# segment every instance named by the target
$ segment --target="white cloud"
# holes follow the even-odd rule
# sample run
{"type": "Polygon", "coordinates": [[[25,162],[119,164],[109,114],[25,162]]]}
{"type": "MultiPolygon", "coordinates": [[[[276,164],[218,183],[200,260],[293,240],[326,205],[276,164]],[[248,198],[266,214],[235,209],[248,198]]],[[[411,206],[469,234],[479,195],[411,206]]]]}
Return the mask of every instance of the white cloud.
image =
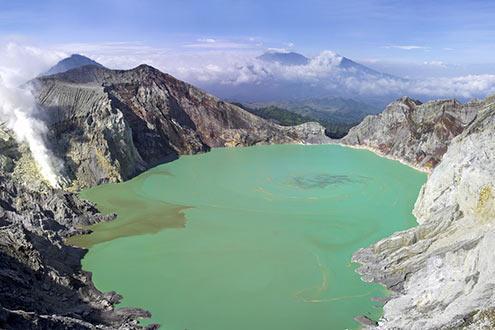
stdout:
{"type": "Polygon", "coordinates": [[[409,50],[426,50],[430,49],[429,47],[416,45],[389,45],[384,47],[385,48],[392,49],[409,50]]]}
{"type": "Polygon", "coordinates": [[[289,49],[285,48],[279,48],[271,47],[266,49],[266,52],[273,53],[289,53],[290,51],[289,49]]]}
{"type": "Polygon", "coordinates": [[[232,39],[234,40],[226,39],[201,38],[194,42],[184,43],[182,46],[186,48],[203,49],[248,49],[259,48],[262,43],[254,38],[238,39],[232,39]]]}
{"type": "MultiPolygon", "coordinates": [[[[285,66],[278,63],[268,63],[247,57],[240,57],[228,63],[217,62],[215,66],[195,66],[193,71],[187,66],[182,67],[179,77],[193,82],[231,86],[246,84],[258,84],[268,80],[282,82],[298,82],[322,89],[346,89],[362,95],[420,95],[433,98],[454,97],[470,98],[486,96],[495,92],[495,75],[468,75],[449,78],[411,79],[402,79],[384,75],[378,77],[369,73],[357,72],[353,69],[345,69],[339,66],[343,57],[331,51],[325,51],[311,59],[307,65],[291,66],[285,66]]],[[[428,61],[422,65],[444,68],[446,64],[440,61],[428,61]]]]}
{"type": "MultiPolygon", "coordinates": [[[[495,92],[495,80],[493,75],[463,75],[447,78],[441,76],[441,72],[446,72],[445,67],[453,67],[439,60],[420,62],[413,65],[409,63],[400,63],[395,65],[409,67],[426,72],[438,72],[438,78],[422,79],[399,79],[389,76],[377,77],[365,74],[358,75],[350,69],[343,70],[339,65],[343,57],[332,51],[324,51],[310,60],[307,65],[284,66],[278,63],[266,63],[255,58],[265,50],[259,47],[230,49],[216,48],[169,48],[151,47],[138,42],[114,43],[88,44],[83,43],[58,45],[49,50],[38,51],[42,54],[52,54],[46,57],[45,63],[54,62],[63,54],[82,53],[111,68],[129,68],[146,63],[186,81],[203,86],[215,85],[224,86],[238,86],[244,84],[259,84],[267,81],[298,82],[321,89],[344,88],[363,94],[381,95],[386,94],[422,95],[434,97],[480,97],[495,92]]],[[[374,59],[363,63],[380,67],[380,60],[374,59]]],[[[260,39],[244,40],[248,45],[256,45],[260,39]]],[[[215,42],[204,42],[201,44],[222,44],[222,40],[215,39],[215,42]]],[[[288,51],[288,49],[271,49],[271,51],[288,51]]]]}
{"type": "Polygon", "coordinates": [[[423,64],[429,66],[434,66],[443,68],[447,68],[448,66],[445,62],[436,60],[432,60],[434,61],[424,61],[423,64]]]}
{"type": "Polygon", "coordinates": [[[466,98],[481,97],[495,93],[495,75],[485,74],[487,75],[471,75],[449,78],[438,78],[428,79],[421,81],[414,81],[410,83],[408,90],[415,93],[424,95],[435,96],[460,97],[466,98]]]}
{"type": "Polygon", "coordinates": [[[204,43],[215,43],[216,41],[215,39],[211,38],[201,38],[196,40],[199,42],[204,43]]]}

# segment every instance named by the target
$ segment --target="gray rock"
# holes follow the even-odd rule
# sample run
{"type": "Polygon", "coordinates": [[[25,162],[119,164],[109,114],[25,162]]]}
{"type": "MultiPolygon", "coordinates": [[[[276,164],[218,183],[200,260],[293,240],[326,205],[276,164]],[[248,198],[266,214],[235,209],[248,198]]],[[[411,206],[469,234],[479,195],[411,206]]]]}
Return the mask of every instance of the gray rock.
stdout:
{"type": "Polygon", "coordinates": [[[137,323],[137,319],[150,316],[148,312],[137,309],[116,309],[112,306],[122,298],[114,293],[102,293],[95,288],[91,281],[91,274],[82,271],[80,261],[86,252],[85,250],[64,245],[64,239],[70,235],[86,232],[80,226],[111,220],[113,216],[101,216],[93,205],[80,199],[74,194],[61,191],[55,191],[47,187],[42,191],[33,190],[18,182],[7,174],[0,177],[0,265],[0,328],[13,329],[94,329],[98,327],[102,329],[122,329],[141,328],[137,323]]]}
{"type": "Polygon", "coordinates": [[[296,128],[283,127],[253,115],[236,106],[218,99],[147,65],[142,65],[134,69],[125,71],[108,69],[95,66],[85,66],[52,76],[39,78],[31,83],[36,87],[39,103],[44,110],[46,120],[52,129],[56,152],[66,165],[67,175],[72,182],[74,189],[96,185],[105,182],[119,182],[130,178],[153,166],[176,158],[180,155],[207,151],[213,147],[238,146],[278,143],[308,143],[329,141],[320,125],[315,123],[301,125],[296,128]]]}
{"type": "MultiPolygon", "coordinates": [[[[439,118],[437,113],[448,113],[457,110],[452,130],[441,139],[437,133],[425,132],[426,138],[413,139],[412,133],[407,133],[397,140],[399,146],[388,144],[386,151],[418,166],[424,166],[424,159],[441,160],[432,172],[421,191],[413,212],[417,218],[419,226],[396,234],[356,253],[352,259],[362,265],[358,270],[364,280],[383,283],[395,293],[384,307],[384,316],[379,322],[377,329],[495,329],[495,258],[493,252],[495,248],[495,231],[493,225],[495,214],[495,109],[491,99],[462,106],[451,102],[429,102],[422,110],[430,109],[432,115],[425,114],[414,120],[415,126],[399,125],[395,132],[419,131],[411,127],[421,127],[421,121],[433,122],[430,118],[439,118]],[[440,145],[449,145],[445,154],[437,153],[440,145]],[[421,158],[415,158],[419,151],[431,153],[421,158]],[[462,132],[457,132],[457,128],[462,128],[462,132]],[[458,136],[449,141],[454,134],[458,136]]],[[[386,109],[390,112],[380,118],[389,117],[394,109],[403,109],[395,114],[400,117],[404,113],[414,114],[420,106],[411,101],[403,99],[386,109]]],[[[383,141],[387,130],[383,129],[380,134],[362,135],[357,128],[346,142],[357,141],[357,137],[361,138],[360,143],[383,141]]],[[[408,120],[404,116],[402,120],[386,120],[390,130],[392,123],[404,123],[408,120]]],[[[378,119],[371,118],[361,127],[368,127],[371,122],[378,119]]],[[[434,132],[440,127],[436,124],[431,127],[434,132]]]]}
{"type": "Polygon", "coordinates": [[[414,167],[429,171],[439,163],[449,144],[453,138],[461,133],[475,118],[479,110],[494,102],[495,100],[489,98],[484,101],[475,101],[463,105],[455,100],[443,100],[431,101],[424,104],[407,97],[403,97],[392,103],[380,114],[366,117],[359,125],[351,129],[348,134],[340,142],[344,144],[371,149],[381,155],[402,161],[414,167]]]}

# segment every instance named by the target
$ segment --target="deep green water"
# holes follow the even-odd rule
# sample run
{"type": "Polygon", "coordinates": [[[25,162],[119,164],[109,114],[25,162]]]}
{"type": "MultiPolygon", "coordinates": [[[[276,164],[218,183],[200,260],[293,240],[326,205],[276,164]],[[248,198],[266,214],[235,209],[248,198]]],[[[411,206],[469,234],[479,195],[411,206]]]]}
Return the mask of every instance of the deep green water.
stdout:
{"type": "Polygon", "coordinates": [[[92,235],[73,238],[72,243],[91,248],[83,261],[83,268],[92,272],[97,287],[104,291],[115,290],[124,295],[123,306],[140,306],[152,312],[152,321],[161,323],[163,329],[214,330],[322,330],[357,328],[354,316],[364,314],[376,319],[382,313],[381,306],[369,299],[386,294],[381,286],[362,282],[350,261],[353,252],[393,233],[413,226],[415,222],[411,212],[420,188],[427,176],[397,162],[381,158],[367,151],[351,149],[333,145],[308,146],[292,145],[279,145],[234,149],[216,149],[206,154],[182,157],[177,161],[157,167],[126,183],[105,185],[82,192],[82,196],[97,203],[102,211],[119,213],[117,221],[94,226],[92,235]]]}

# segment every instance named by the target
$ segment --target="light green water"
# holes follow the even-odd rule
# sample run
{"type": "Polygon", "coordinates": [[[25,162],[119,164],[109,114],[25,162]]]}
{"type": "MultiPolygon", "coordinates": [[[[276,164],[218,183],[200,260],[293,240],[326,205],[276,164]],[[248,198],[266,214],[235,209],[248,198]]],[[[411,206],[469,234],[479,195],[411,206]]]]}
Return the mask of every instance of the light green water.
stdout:
{"type": "Polygon", "coordinates": [[[355,315],[366,315],[377,320],[382,311],[381,306],[369,299],[386,294],[381,286],[362,282],[350,261],[353,252],[397,231],[409,228],[415,224],[411,211],[420,188],[426,179],[425,175],[394,161],[381,158],[369,152],[332,145],[309,146],[279,145],[234,149],[216,149],[206,154],[182,157],[178,160],[158,167],[124,184],[103,185],[83,192],[82,196],[95,202],[103,212],[116,212],[120,216],[113,222],[95,225],[93,235],[72,238],[72,244],[91,247],[83,262],[84,269],[92,272],[97,287],[104,291],[115,290],[124,296],[123,305],[143,307],[153,313],[152,321],[161,323],[163,329],[214,330],[320,330],[356,328],[355,315]]]}

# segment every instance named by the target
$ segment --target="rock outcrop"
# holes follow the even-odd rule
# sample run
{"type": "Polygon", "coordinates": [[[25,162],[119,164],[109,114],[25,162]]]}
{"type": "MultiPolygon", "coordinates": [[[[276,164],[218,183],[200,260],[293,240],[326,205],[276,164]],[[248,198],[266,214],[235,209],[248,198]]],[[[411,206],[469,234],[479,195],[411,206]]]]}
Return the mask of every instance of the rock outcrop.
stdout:
{"type": "Polygon", "coordinates": [[[73,190],[106,182],[118,182],[128,179],[153,166],[175,158],[182,154],[190,154],[205,151],[212,147],[237,146],[277,143],[311,143],[328,141],[321,126],[315,123],[302,125],[298,127],[283,127],[253,115],[236,106],[218,99],[147,65],[143,65],[131,70],[111,70],[97,66],[85,66],[55,75],[39,78],[32,82],[35,87],[40,106],[44,109],[45,119],[52,131],[55,152],[65,163],[68,178],[73,182],[73,190]]]}
{"type": "Polygon", "coordinates": [[[5,329],[115,329],[136,329],[141,328],[136,321],[142,317],[149,317],[149,313],[144,310],[112,307],[122,298],[114,292],[102,293],[93,286],[90,274],[82,271],[80,261],[86,251],[81,249],[64,245],[63,239],[74,234],[86,232],[80,227],[102,221],[112,220],[113,216],[101,216],[93,204],[80,200],[76,194],[52,189],[41,182],[33,189],[23,181],[32,180],[24,176],[29,168],[34,168],[34,163],[26,151],[25,146],[18,146],[8,131],[0,129],[0,305],[0,328],[5,329]],[[19,173],[14,170],[24,169],[19,173]]]}
{"type": "Polygon", "coordinates": [[[480,109],[495,101],[494,99],[488,99],[484,101],[474,101],[463,105],[455,100],[439,100],[422,103],[407,97],[403,97],[392,103],[380,114],[368,116],[358,125],[350,130],[348,134],[340,141],[344,144],[371,149],[381,155],[402,161],[412,166],[429,171],[438,164],[452,139],[461,133],[473,121],[480,109]]]}
{"type": "Polygon", "coordinates": [[[361,132],[359,126],[345,142],[363,144],[376,148],[381,142],[392,141],[393,133],[402,132],[395,140],[395,144],[389,142],[380,150],[418,166],[424,166],[427,159],[433,166],[438,162],[421,191],[413,212],[417,218],[419,226],[396,234],[356,253],[353,259],[362,265],[358,270],[364,280],[383,283],[394,292],[384,307],[384,314],[378,325],[378,329],[490,329],[495,328],[495,229],[495,106],[491,97],[482,102],[473,102],[463,106],[453,101],[431,102],[421,106],[409,99],[402,99],[389,106],[384,114],[376,118],[370,118],[360,126],[366,130],[361,132]],[[373,134],[370,124],[385,122],[385,128],[375,127],[380,133],[373,134]],[[430,112],[422,115],[423,120],[410,120],[428,108],[430,112]],[[412,132],[423,132],[415,139],[412,132]],[[400,119],[392,120],[395,112],[400,119]],[[430,127],[427,131],[423,130],[424,125],[430,127]],[[445,155],[440,151],[446,149],[445,155]]]}

